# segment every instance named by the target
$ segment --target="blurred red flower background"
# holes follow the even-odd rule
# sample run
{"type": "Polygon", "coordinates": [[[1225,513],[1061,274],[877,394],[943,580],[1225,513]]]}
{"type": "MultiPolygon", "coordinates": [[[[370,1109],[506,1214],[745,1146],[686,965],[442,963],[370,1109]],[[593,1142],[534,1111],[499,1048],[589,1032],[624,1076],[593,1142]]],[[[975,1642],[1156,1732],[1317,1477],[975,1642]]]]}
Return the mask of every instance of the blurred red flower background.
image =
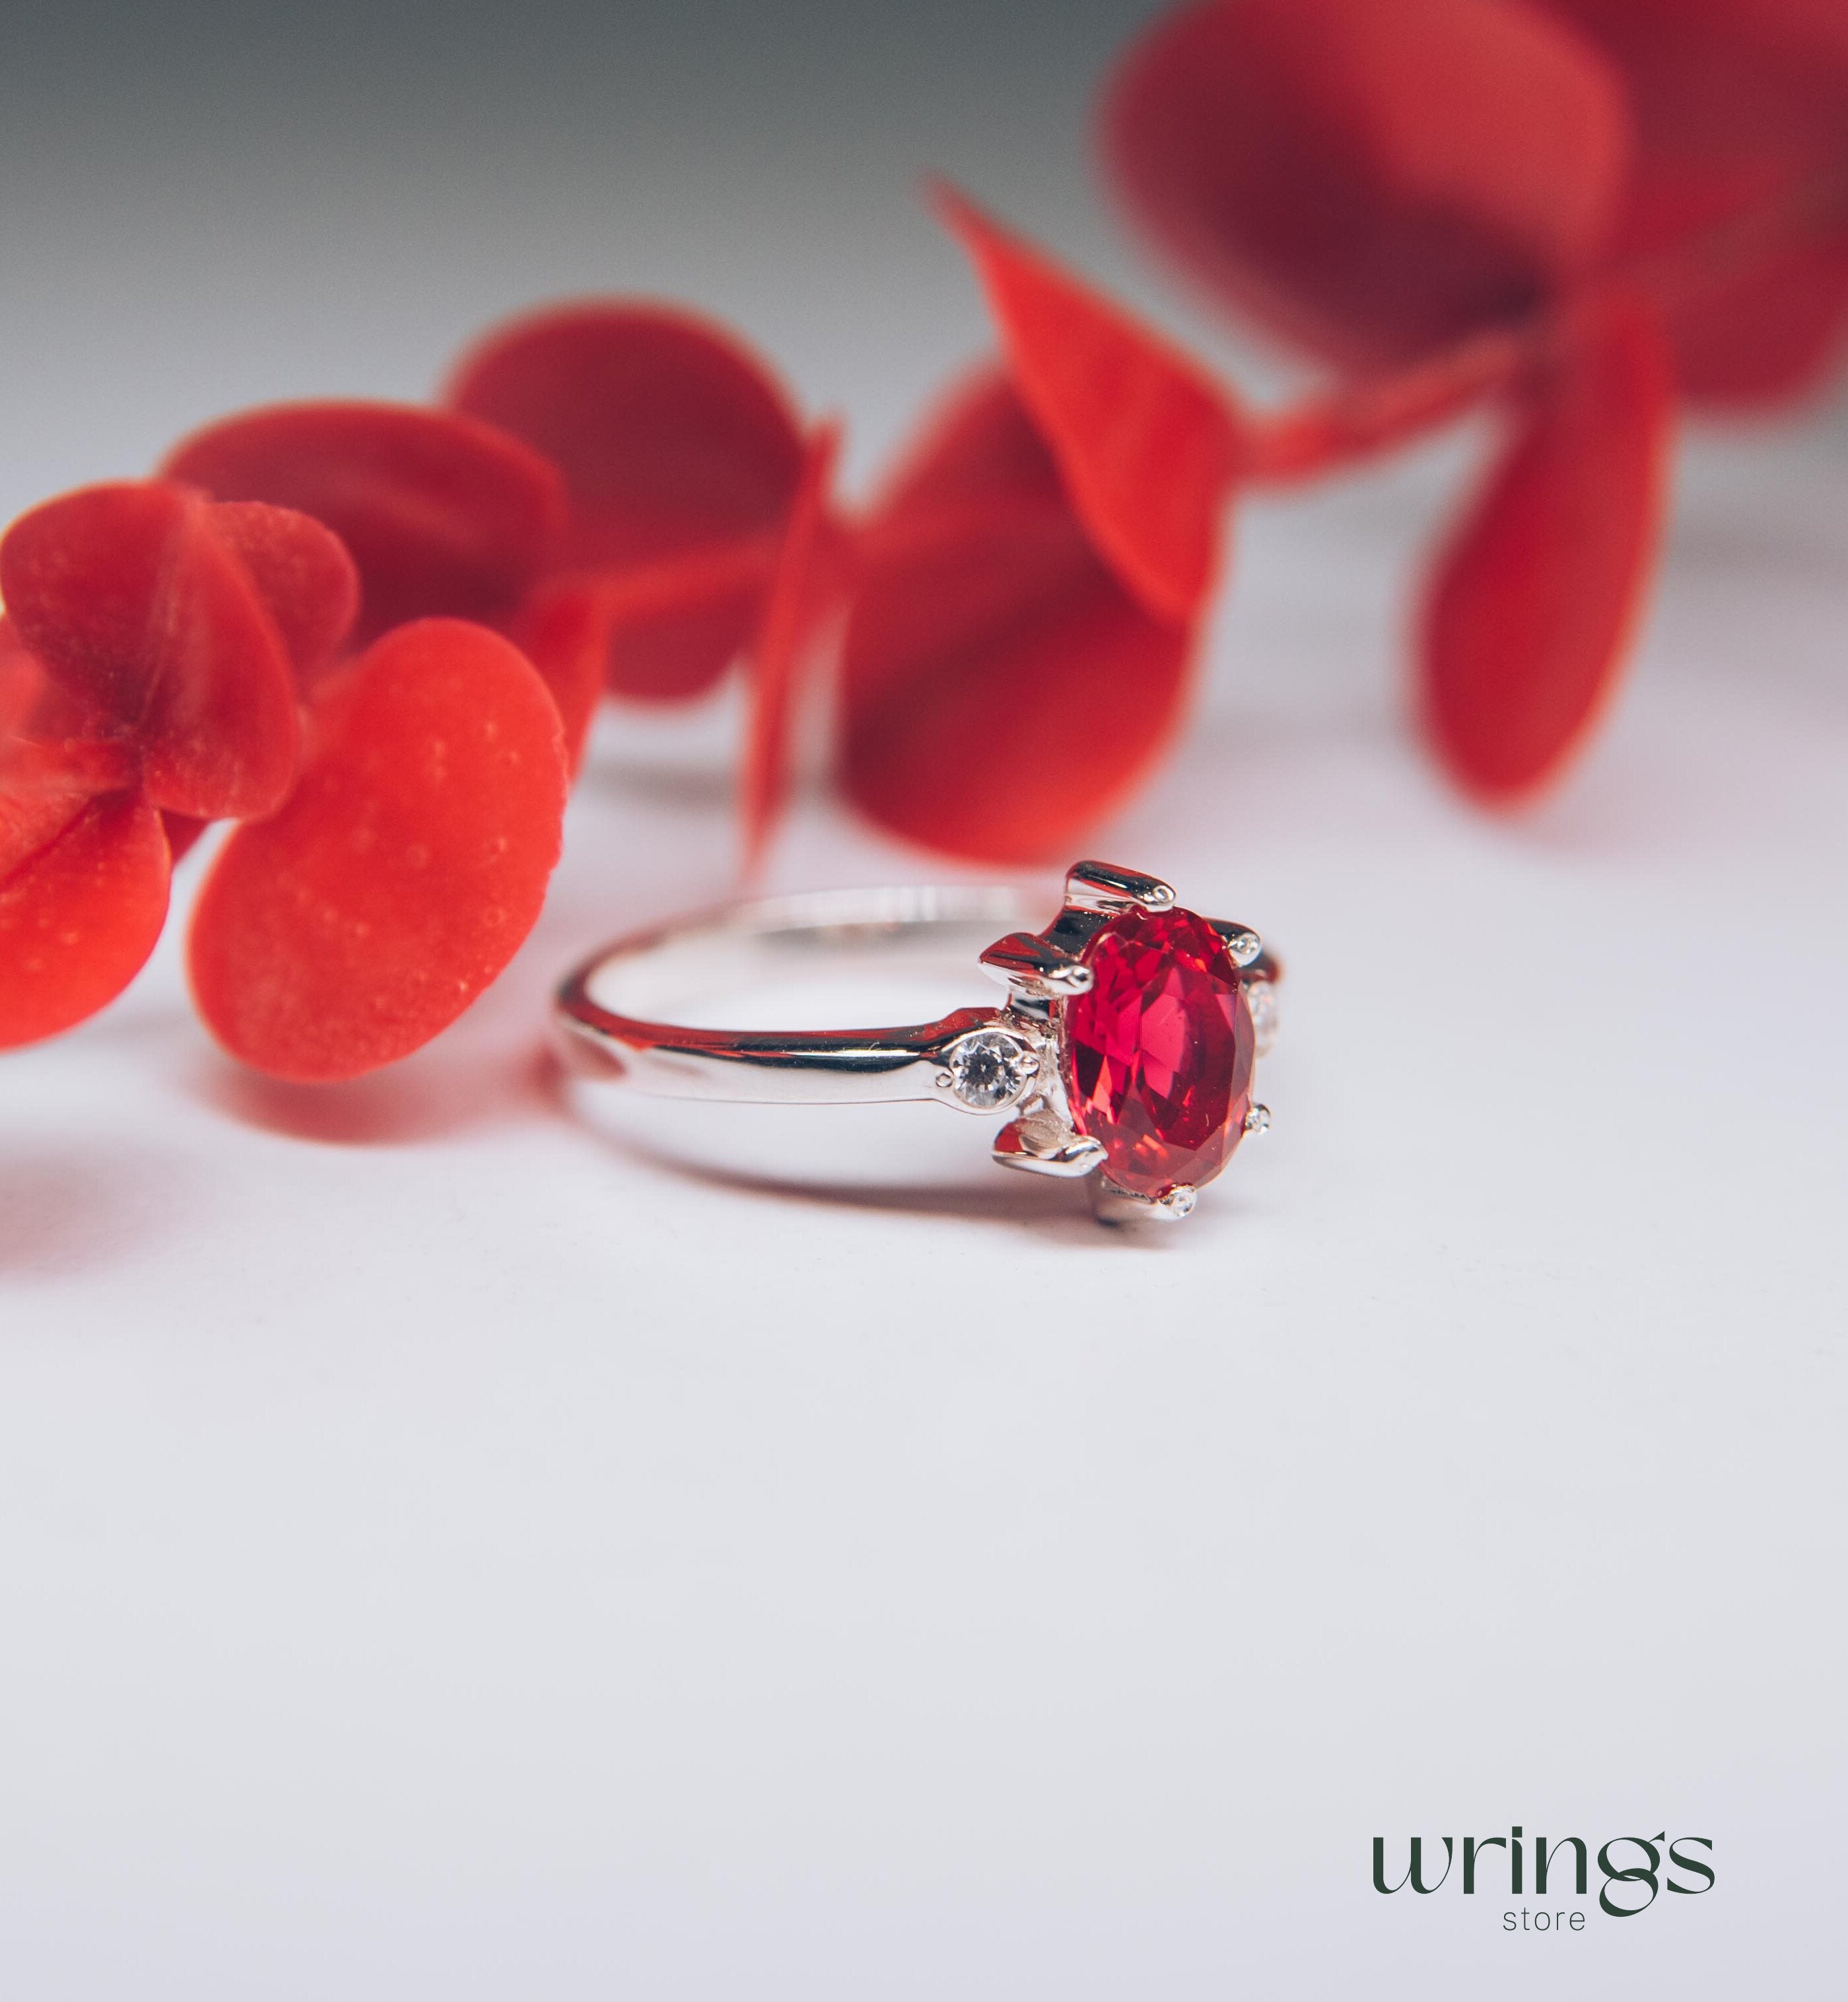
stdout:
{"type": "Polygon", "coordinates": [[[867,818],[922,846],[985,863],[1062,859],[1152,772],[1183,720],[1236,504],[1342,470],[1486,410],[1500,439],[1428,574],[1412,651],[1415,717],[1449,780],[1487,807],[1518,807],[1567,771],[1609,707],[1649,591],[1682,410],[1775,411],[1824,382],[1848,330],[1848,0],[1209,0],[1161,18],[1105,80],[1099,133],[1107,173],[1134,228],[1211,302],[1315,371],[1309,393],[1267,410],[953,191],[935,203],[974,266],[999,333],[999,358],[949,391],[870,505],[849,509],[834,489],[839,428],[800,413],[772,370],[728,333],[677,309],[597,300],[542,312],[487,336],[431,407],[306,403],[233,415],[176,446],[153,478],[68,494],[16,521],[0,548],[0,1047],[38,1041],[94,1013],[134,978],[163,928],[173,868],[209,822],[232,821],[193,904],[188,964],[200,1015],[234,1056],[279,1077],[333,1080],[395,1062],[441,1031],[502,971],[536,920],[598,702],[690,703],[737,672],[748,694],[738,789],[746,869],[759,862],[786,799],[792,725],[808,694],[826,692],[839,784],[867,818]]]}

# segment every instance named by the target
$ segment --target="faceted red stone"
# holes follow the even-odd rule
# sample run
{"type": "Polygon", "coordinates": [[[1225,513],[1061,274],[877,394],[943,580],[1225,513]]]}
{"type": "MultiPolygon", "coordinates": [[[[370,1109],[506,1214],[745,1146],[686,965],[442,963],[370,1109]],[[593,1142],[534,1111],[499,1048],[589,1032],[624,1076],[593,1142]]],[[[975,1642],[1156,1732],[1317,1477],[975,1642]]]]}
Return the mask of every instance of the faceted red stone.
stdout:
{"type": "Polygon", "coordinates": [[[1093,976],[1093,988],[1062,1006],[1064,1081],[1074,1128],[1103,1144],[1107,1180],[1129,1193],[1158,1197],[1178,1184],[1200,1185],[1219,1174],[1240,1141],[1249,1107],[1255,1031],[1240,972],[1212,926],[1191,912],[1152,912],[1137,909],[1113,919],[1096,933],[1083,955],[1093,976]]]}

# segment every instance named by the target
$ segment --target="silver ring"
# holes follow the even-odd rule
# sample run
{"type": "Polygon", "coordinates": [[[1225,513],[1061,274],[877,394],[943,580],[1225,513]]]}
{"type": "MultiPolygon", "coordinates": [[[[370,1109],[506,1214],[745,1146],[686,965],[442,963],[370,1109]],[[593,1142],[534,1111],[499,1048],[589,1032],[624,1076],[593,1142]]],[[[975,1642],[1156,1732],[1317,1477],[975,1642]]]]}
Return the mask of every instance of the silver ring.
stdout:
{"type": "Polygon", "coordinates": [[[555,1016],[568,1059],[580,1073],[656,1097],[789,1105],[929,1100],[978,1115],[1011,1114],[992,1145],[998,1164],[1043,1175],[1086,1180],[1098,1216],[1110,1222],[1184,1218],[1245,1136],[1267,1128],[1271,1115],[1250,1097],[1251,1066],[1274,1040],[1280,966],[1249,926],[1184,911],[1162,880],[1093,860],[1068,872],[1062,908],[1041,930],[1026,929],[1041,910],[1027,891],[980,885],[814,892],[737,905],[638,933],[603,948],[567,976],[556,995],[555,1016]],[[704,1027],[654,1019],[640,1010],[677,1006],[832,954],[981,934],[1011,926],[978,954],[980,965],[1007,990],[1002,1006],[964,1008],[924,1024],[863,1030],[770,1031],[704,1027]]]}

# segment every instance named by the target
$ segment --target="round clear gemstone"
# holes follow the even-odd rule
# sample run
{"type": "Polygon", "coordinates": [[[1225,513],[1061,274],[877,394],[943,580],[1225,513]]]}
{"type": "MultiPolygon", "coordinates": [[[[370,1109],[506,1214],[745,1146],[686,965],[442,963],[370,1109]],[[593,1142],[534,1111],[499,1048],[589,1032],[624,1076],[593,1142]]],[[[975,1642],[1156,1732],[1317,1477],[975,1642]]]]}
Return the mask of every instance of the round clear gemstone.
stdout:
{"type": "Polygon", "coordinates": [[[1003,1031],[985,1028],[964,1037],[950,1051],[947,1062],[951,1090],[960,1102],[975,1110],[994,1110],[1015,1100],[1033,1078],[1037,1066],[1033,1052],[1020,1039],[1003,1031]]]}

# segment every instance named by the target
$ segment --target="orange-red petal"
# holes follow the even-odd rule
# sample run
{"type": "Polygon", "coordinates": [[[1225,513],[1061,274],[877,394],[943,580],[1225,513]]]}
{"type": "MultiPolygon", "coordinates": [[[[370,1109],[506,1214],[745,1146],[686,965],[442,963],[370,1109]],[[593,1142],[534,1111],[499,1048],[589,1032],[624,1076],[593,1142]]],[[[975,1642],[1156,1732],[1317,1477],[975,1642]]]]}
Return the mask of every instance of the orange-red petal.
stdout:
{"type": "Polygon", "coordinates": [[[511,635],[541,676],[559,711],[569,774],[574,778],[578,772],[599,698],[603,692],[608,648],[608,623],[594,589],[567,583],[539,591],[514,623],[511,635]]]}
{"type": "Polygon", "coordinates": [[[483,627],[439,619],[396,629],[325,685],[315,713],[312,751],[295,793],[276,816],[235,830],[218,855],[196,905],[189,948],[192,985],[202,1017],[225,1049],[261,1071],[305,1082],[353,1077],[410,1054],[453,1021],[502,971],[536,920],[559,850],[567,776],[557,707],[532,665],[509,642],[483,627]]]}
{"type": "Polygon", "coordinates": [[[489,424],[453,413],[382,403],[326,402],[269,406],[230,417],[194,434],[169,453],[162,471],[221,500],[263,501],[312,515],[343,542],[361,574],[362,600],[357,637],[362,642],[406,620],[434,615],[486,620],[508,616],[553,556],[566,518],[562,483],[555,467],[519,440],[489,424]]]}
{"type": "Polygon", "coordinates": [[[204,819],[166,812],[161,815],[168,842],[171,862],[176,865],[192,849],[211,823],[204,819]]]}
{"type": "Polygon", "coordinates": [[[249,573],[218,531],[211,508],[197,494],[157,481],[89,487],[45,503],[16,521],[0,542],[0,586],[20,640],[97,726],[133,735],[141,753],[142,791],[152,805],[201,818],[253,815],[272,811],[286,793],[299,755],[299,725],[294,688],[281,640],[249,573]]]}
{"type": "Polygon", "coordinates": [[[168,905],[169,863],[159,814],[144,801],[124,793],[68,800],[55,828],[8,862],[7,780],[0,774],[0,1048],[13,1048],[54,1035],[89,1017],[121,992],[146,961],[160,935],[168,905]]]}
{"type": "Polygon", "coordinates": [[[361,582],[353,560],[336,535],[307,514],[259,501],[227,501],[213,504],[209,518],[216,535],[235,553],[249,574],[289,655],[298,686],[305,689],[333,662],[357,620],[361,582]]]}
{"type": "Polygon", "coordinates": [[[1002,335],[1013,382],[1058,466],[1071,500],[1098,552],[1153,614],[1177,622],[1194,618],[1211,589],[1219,559],[1225,507],[1241,465],[1243,427],[1236,404],[1198,366],[1128,314],[950,190],[941,191],[938,205],[946,222],[974,260],[1002,335]]]}
{"type": "Polygon", "coordinates": [[[866,525],[857,553],[855,597],[843,644],[841,761],[846,791],[867,817],[921,845],[982,860],[1042,862],[1068,853],[1142,778],[1170,739],[1184,700],[1193,651],[1193,628],[1153,616],[1097,554],[1065,497],[1051,459],[1006,377],[995,374],[975,380],[934,426],[880,511],[866,525]]]}
{"type": "Polygon", "coordinates": [[[1643,308],[1616,299],[1602,309],[1528,399],[1512,445],[1468,511],[1436,571],[1424,616],[1421,664],[1422,714],[1438,755],[1460,786],[1487,803],[1508,804],[1528,798],[1563,775],[1612,700],[1651,580],[1662,525],[1675,420],[1672,360],[1659,323],[1643,308]]]}
{"type": "Polygon", "coordinates": [[[1209,0],[1164,16],[1132,47],[1114,80],[1104,111],[1107,155],[1132,214],[1163,249],[1213,293],[1342,366],[1387,366],[1529,307],[1591,268],[1610,241],[1624,189],[1631,142],[1620,78],[1593,44],[1526,0],[1209,0]]]}
{"type": "Polygon", "coordinates": [[[820,426],[810,444],[803,476],[793,499],[749,661],[749,710],[741,783],[741,805],[746,871],[756,868],[786,804],[792,730],[806,654],[818,626],[833,603],[839,582],[839,552],[830,529],[829,494],[841,437],[838,424],[820,426]]]}
{"type": "Polygon", "coordinates": [[[18,637],[10,621],[0,617],[0,744],[16,731],[24,731],[45,692],[47,681],[43,667],[18,637]]]}

